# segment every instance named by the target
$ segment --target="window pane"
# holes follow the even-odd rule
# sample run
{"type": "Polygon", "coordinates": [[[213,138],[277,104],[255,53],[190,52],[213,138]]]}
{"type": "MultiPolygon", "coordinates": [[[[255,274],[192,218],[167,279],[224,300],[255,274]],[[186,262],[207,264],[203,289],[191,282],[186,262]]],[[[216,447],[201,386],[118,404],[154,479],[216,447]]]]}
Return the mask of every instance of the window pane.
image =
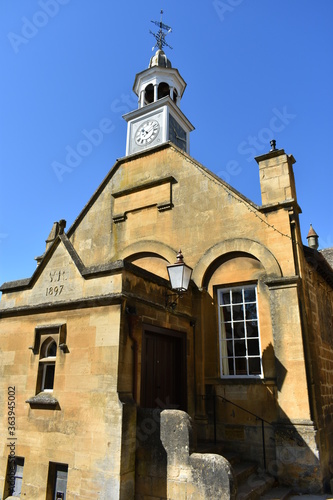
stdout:
{"type": "Polygon", "coordinates": [[[45,366],[45,374],[44,385],[43,389],[46,390],[46,389],[49,390],[53,389],[54,381],[55,365],[53,364],[52,366],[51,364],[45,366]]]}
{"type": "Polygon", "coordinates": [[[244,318],[243,309],[243,305],[235,305],[237,306],[233,306],[233,320],[235,321],[239,320],[243,320],[244,318]]]}
{"type": "Polygon", "coordinates": [[[261,373],[261,366],[260,359],[259,357],[257,358],[249,358],[249,374],[254,375],[260,375],[261,373]]]}
{"type": "Polygon", "coordinates": [[[255,302],[256,300],[255,288],[250,288],[252,289],[245,289],[244,292],[244,298],[245,302],[255,302]]]}
{"type": "Polygon", "coordinates": [[[247,368],[246,359],[244,358],[236,358],[235,360],[236,370],[236,374],[239,375],[247,375],[247,368]]]}
{"type": "Polygon", "coordinates": [[[240,290],[238,291],[233,291],[232,294],[232,303],[234,304],[238,303],[242,303],[243,302],[242,295],[242,291],[240,290]]]}
{"type": "Polygon", "coordinates": [[[237,340],[234,342],[235,350],[235,356],[245,356],[246,354],[246,349],[245,340],[237,340]]]}
{"type": "Polygon", "coordinates": [[[245,338],[245,334],[244,323],[242,322],[236,322],[238,323],[234,323],[234,338],[238,339],[239,338],[245,338]]]}
{"type": "Polygon", "coordinates": [[[56,356],[56,353],[57,347],[55,342],[52,342],[48,348],[47,355],[48,356],[56,356]]]}
{"type": "Polygon", "coordinates": [[[221,302],[224,304],[230,304],[230,292],[228,291],[226,292],[222,292],[221,295],[221,302]]]}
{"type": "Polygon", "coordinates": [[[232,356],[233,356],[233,342],[234,341],[230,340],[226,342],[227,354],[229,357],[232,356]]]}
{"type": "Polygon", "coordinates": [[[226,307],[221,308],[222,314],[222,319],[225,321],[231,321],[231,310],[230,306],[226,306],[226,307]]]}
{"type": "Polygon", "coordinates": [[[223,326],[225,326],[226,337],[227,339],[231,339],[232,337],[232,325],[231,323],[227,323],[223,326]]]}
{"type": "Polygon", "coordinates": [[[248,340],[248,355],[258,355],[260,354],[259,347],[259,339],[254,339],[252,340],[248,340]]]}
{"type": "Polygon", "coordinates": [[[257,319],[257,316],[256,303],[251,303],[253,304],[247,304],[245,305],[246,313],[246,319],[248,320],[253,319],[257,319]]]}
{"type": "Polygon", "coordinates": [[[258,327],[257,321],[253,321],[249,322],[246,322],[247,333],[247,337],[257,337],[259,336],[258,327]]]}
{"type": "Polygon", "coordinates": [[[234,371],[233,358],[229,358],[228,362],[229,366],[229,375],[234,375],[235,373],[234,371]]]}

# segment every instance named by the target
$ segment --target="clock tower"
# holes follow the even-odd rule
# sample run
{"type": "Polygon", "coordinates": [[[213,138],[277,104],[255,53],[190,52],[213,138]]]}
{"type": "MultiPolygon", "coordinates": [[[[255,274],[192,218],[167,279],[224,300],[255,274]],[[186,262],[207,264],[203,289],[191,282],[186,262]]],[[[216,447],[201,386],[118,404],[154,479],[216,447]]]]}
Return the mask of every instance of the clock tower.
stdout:
{"type": "Polygon", "coordinates": [[[159,33],[155,34],[157,51],[150,61],[148,69],[137,74],[134,81],[133,90],[138,97],[138,108],[122,117],[128,122],[127,135],[126,156],[170,141],[189,154],[189,134],[194,128],[180,109],[180,101],[183,95],[186,85],[178,70],[173,67],[163,50],[163,46],[168,45],[165,40],[166,35],[171,32],[171,28],[161,22],[152,21],[160,27],[159,33]]]}

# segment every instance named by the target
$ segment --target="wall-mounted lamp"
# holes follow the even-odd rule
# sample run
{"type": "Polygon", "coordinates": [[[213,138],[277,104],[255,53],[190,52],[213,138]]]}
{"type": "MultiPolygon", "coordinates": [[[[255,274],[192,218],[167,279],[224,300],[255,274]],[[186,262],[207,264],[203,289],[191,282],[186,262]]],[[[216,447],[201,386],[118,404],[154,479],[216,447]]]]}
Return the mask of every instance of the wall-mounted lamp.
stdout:
{"type": "Polygon", "coordinates": [[[188,266],[184,263],[183,256],[180,249],[177,255],[177,262],[173,264],[168,265],[167,267],[171,289],[176,293],[170,294],[166,293],[166,307],[173,309],[175,308],[178,300],[182,295],[186,290],[187,292],[193,269],[188,266]]]}

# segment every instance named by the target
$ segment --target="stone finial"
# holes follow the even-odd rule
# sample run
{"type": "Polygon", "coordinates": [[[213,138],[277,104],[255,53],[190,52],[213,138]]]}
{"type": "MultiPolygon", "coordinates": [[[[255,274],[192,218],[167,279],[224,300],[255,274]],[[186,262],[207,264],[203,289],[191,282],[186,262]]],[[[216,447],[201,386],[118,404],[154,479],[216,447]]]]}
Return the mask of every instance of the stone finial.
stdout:
{"type": "Polygon", "coordinates": [[[311,223],[310,225],[310,229],[307,236],[308,244],[309,247],[317,250],[319,246],[319,237],[315,230],[313,228],[311,223]]]}
{"type": "Polygon", "coordinates": [[[46,250],[50,247],[53,242],[57,237],[59,235],[64,233],[64,230],[66,226],[66,220],[62,219],[58,222],[54,222],[50,233],[46,241],[46,250]]]}
{"type": "MultiPolygon", "coordinates": [[[[59,235],[63,234],[66,226],[66,220],[62,219],[58,221],[60,222],[54,222],[50,233],[48,237],[45,241],[46,241],[46,250],[44,251],[47,251],[57,237],[59,235]]],[[[40,256],[34,258],[37,262],[37,266],[39,265],[43,258],[45,254],[45,253],[40,256]]]]}

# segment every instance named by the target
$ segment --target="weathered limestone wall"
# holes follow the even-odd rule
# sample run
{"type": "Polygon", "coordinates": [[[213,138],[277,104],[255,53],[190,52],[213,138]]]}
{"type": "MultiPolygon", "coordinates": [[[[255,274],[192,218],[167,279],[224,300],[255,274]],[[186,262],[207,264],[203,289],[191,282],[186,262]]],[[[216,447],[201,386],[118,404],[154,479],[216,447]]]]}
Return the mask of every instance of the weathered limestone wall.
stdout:
{"type": "MultiPolygon", "coordinates": [[[[107,500],[121,498],[120,489],[128,491],[134,489],[134,458],[127,435],[123,435],[122,426],[124,407],[119,400],[117,392],[120,313],[120,306],[114,306],[2,319],[1,324],[1,405],[5,409],[7,387],[16,386],[16,455],[25,457],[22,491],[22,497],[45,500],[49,462],[67,463],[69,468],[67,494],[68,500],[95,498],[107,500]],[[26,400],[35,395],[39,356],[28,349],[33,343],[35,326],[55,324],[61,322],[67,325],[67,343],[69,352],[57,351],[53,396],[59,401],[59,409],[38,409],[30,407],[26,400]],[[122,449],[122,438],[127,441],[127,463],[121,471],[122,449]]],[[[7,416],[4,412],[1,422],[1,449],[0,470],[1,476],[0,491],[3,491],[7,462],[7,416]]]]}
{"type": "Polygon", "coordinates": [[[297,281],[292,282],[282,280],[270,283],[274,346],[275,355],[278,361],[278,366],[277,381],[279,389],[278,397],[280,418],[311,420],[309,404],[303,344],[301,321],[298,297],[298,286],[297,281]]]}

